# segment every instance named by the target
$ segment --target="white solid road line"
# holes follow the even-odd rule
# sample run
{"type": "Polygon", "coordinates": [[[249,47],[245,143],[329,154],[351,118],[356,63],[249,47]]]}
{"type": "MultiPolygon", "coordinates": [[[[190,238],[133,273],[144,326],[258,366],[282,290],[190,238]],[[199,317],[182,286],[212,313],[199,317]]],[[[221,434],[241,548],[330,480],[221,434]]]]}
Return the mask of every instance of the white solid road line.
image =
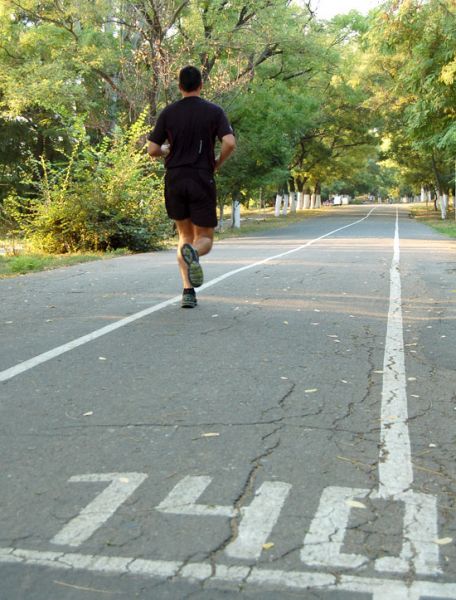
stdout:
{"type": "Polygon", "coordinates": [[[400,246],[398,222],[398,214],[396,214],[396,222],[394,244],[394,253],[390,271],[390,299],[384,357],[381,417],[380,451],[379,470],[379,494],[386,498],[402,493],[410,489],[413,479],[410,439],[409,434],[404,351],[400,269],[400,246]]]}
{"type": "Polygon", "coordinates": [[[456,584],[421,581],[410,583],[399,580],[315,572],[274,570],[259,567],[235,566],[207,563],[194,563],[186,564],[181,561],[152,560],[123,557],[42,551],[8,548],[0,548],[0,564],[20,564],[24,566],[48,567],[64,570],[83,570],[104,574],[137,575],[149,578],[173,578],[194,581],[223,582],[283,589],[302,590],[344,591],[354,593],[373,594],[374,600],[418,600],[423,597],[430,598],[456,600],[456,584]]]}
{"type": "MultiPolygon", "coordinates": [[[[182,299],[180,295],[143,310],[74,340],[43,353],[0,372],[0,382],[4,382],[41,364],[51,360],[63,354],[97,339],[116,330],[176,303],[182,299]]],[[[228,278],[247,270],[252,269],[272,261],[280,259],[286,256],[300,251],[319,241],[347,228],[351,227],[367,219],[376,208],[372,208],[366,216],[354,222],[329,232],[302,245],[293,249],[231,271],[208,282],[199,288],[201,290],[206,289],[215,285],[228,278]]]]}
{"type": "MultiPolygon", "coordinates": [[[[390,270],[390,295],[384,357],[379,464],[379,492],[367,489],[340,487],[328,487],[323,491],[317,512],[305,537],[300,559],[309,566],[332,569],[338,567],[355,569],[369,563],[369,558],[358,554],[349,554],[342,551],[353,503],[365,498],[371,501],[386,499],[402,504],[404,508],[402,549],[399,556],[385,556],[375,561],[375,571],[395,573],[411,573],[415,575],[434,576],[441,574],[439,546],[434,542],[438,537],[438,521],[437,498],[431,495],[412,491],[413,475],[408,419],[401,297],[399,220],[397,211],[396,216],[393,257],[390,270]]],[[[409,597],[397,592],[395,600],[409,597]]]]}

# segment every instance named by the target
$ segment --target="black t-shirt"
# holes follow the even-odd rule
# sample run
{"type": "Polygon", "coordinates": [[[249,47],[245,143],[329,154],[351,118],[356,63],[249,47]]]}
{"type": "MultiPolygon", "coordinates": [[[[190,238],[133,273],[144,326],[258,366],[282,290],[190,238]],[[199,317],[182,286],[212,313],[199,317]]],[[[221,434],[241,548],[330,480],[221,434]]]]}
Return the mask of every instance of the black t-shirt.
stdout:
{"type": "Polygon", "coordinates": [[[226,135],[234,133],[222,108],[197,96],[188,96],[166,107],[159,116],[153,131],[148,134],[148,140],[161,146],[167,139],[170,144],[170,152],[165,161],[166,169],[188,166],[198,169],[214,170],[215,164],[215,155],[214,151],[216,137],[220,140],[226,135]]]}

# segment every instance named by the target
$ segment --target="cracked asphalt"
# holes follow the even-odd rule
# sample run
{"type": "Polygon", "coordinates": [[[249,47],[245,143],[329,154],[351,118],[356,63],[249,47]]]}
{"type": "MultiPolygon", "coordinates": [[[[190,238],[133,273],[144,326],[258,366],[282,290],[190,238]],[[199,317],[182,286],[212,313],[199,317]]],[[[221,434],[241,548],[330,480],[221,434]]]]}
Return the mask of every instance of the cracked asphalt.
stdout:
{"type": "MultiPolygon", "coordinates": [[[[180,564],[174,577],[156,578],[118,572],[56,567],[50,554],[49,565],[0,561],[0,600],[147,599],[271,599],[365,600],[373,593],[275,584],[179,576],[193,563],[234,566],[291,572],[326,573],[339,580],[344,574],[406,582],[456,583],[456,481],[455,458],[456,380],[456,243],[409,218],[407,207],[399,206],[400,264],[409,428],[414,479],[413,491],[437,497],[441,573],[427,578],[411,570],[400,575],[376,571],[375,560],[400,554],[403,542],[404,504],[370,495],[352,508],[340,552],[366,557],[359,569],[305,565],[300,552],[326,487],[378,489],[383,365],[390,289],[396,206],[377,206],[368,218],[296,252],[236,274],[200,292],[198,308],[186,311],[174,304],[0,383],[0,546],[4,548],[176,562],[180,564]],[[50,540],[107,486],[103,483],[68,482],[75,474],[146,473],[148,479],[78,548],[56,546],[50,540]],[[242,518],[262,483],[283,482],[292,486],[258,559],[230,557],[225,550],[238,536],[242,518]],[[210,506],[232,506],[234,517],[169,514],[155,509],[184,477],[210,476],[211,482],[197,502],[210,506]]],[[[0,281],[0,371],[173,297],[180,292],[174,251],[123,257],[0,281]]],[[[365,217],[373,207],[343,207],[291,226],[256,236],[219,242],[204,263],[206,281],[295,248],[365,217]]]]}

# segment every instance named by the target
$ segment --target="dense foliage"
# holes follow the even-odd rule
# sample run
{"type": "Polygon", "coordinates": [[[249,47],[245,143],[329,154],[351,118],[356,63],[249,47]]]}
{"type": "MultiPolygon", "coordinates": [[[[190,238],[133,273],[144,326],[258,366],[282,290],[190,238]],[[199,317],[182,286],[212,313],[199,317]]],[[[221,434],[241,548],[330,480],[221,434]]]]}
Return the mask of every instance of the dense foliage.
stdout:
{"type": "Polygon", "coordinates": [[[89,0],[0,0],[0,216],[9,227],[20,227],[36,245],[50,252],[125,247],[140,250],[158,246],[170,229],[162,208],[161,164],[151,164],[144,151],[145,132],[152,126],[160,109],[179,97],[176,81],[177,70],[187,62],[202,67],[206,97],[223,105],[236,129],[239,150],[219,176],[220,202],[259,196],[271,200],[278,190],[375,195],[419,194],[422,186],[438,194],[447,193],[452,183],[456,141],[456,11],[451,0],[388,0],[366,18],[355,12],[321,23],[306,3],[287,0],[89,0]]]}

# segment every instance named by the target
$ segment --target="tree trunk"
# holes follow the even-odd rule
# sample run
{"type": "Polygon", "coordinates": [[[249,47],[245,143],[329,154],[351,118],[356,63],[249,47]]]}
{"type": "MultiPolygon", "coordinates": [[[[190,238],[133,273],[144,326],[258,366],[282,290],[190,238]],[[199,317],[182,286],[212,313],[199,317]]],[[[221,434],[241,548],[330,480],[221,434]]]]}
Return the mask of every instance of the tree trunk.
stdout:
{"type": "Polygon", "coordinates": [[[317,181],[315,187],[315,208],[321,208],[321,186],[320,181],[317,181]]]}
{"type": "Polygon", "coordinates": [[[310,209],[311,205],[311,200],[310,189],[307,187],[304,188],[303,208],[306,209],[310,209]]]}
{"type": "Polygon", "coordinates": [[[280,215],[282,203],[282,195],[279,193],[278,192],[276,196],[275,211],[275,217],[279,217],[280,215]]]}
{"type": "Polygon", "coordinates": [[[296,213],[296,199],[295,182],[293,178],[289,179],[290,200],[290,209],[292,213],[296,213]]]}
{"type": "Polygon", "coordinates": [[[218,228],[217,226],[218,231],[222,231],[223,227],[224,217],[224,212],[225,198],[221,198],[218,203],[219,209],[219,217],[218,228]]]}
{"type": "Polygon", "coordinates": [[[434,153],[432,155],[432,162],[434,177],[435,178],[436,190],[439,197],[443,192],[442,179],[437,167],[437,166],[434,153]]]}
{"type": "Polygon", "coordinates": [[[233,199],[232,206],[232,228],[239,229],[240,229],[241,225],[240,216],[240,208],[241,204],[239,200],[237,199],[233,199]]]}
{"type": "Polygon", "coordinates": [[[441,195],[440,200],[440,207],[442,220],[446,220],[447,216],[448,204],[448,195],[445,193],[441,195]]]}

